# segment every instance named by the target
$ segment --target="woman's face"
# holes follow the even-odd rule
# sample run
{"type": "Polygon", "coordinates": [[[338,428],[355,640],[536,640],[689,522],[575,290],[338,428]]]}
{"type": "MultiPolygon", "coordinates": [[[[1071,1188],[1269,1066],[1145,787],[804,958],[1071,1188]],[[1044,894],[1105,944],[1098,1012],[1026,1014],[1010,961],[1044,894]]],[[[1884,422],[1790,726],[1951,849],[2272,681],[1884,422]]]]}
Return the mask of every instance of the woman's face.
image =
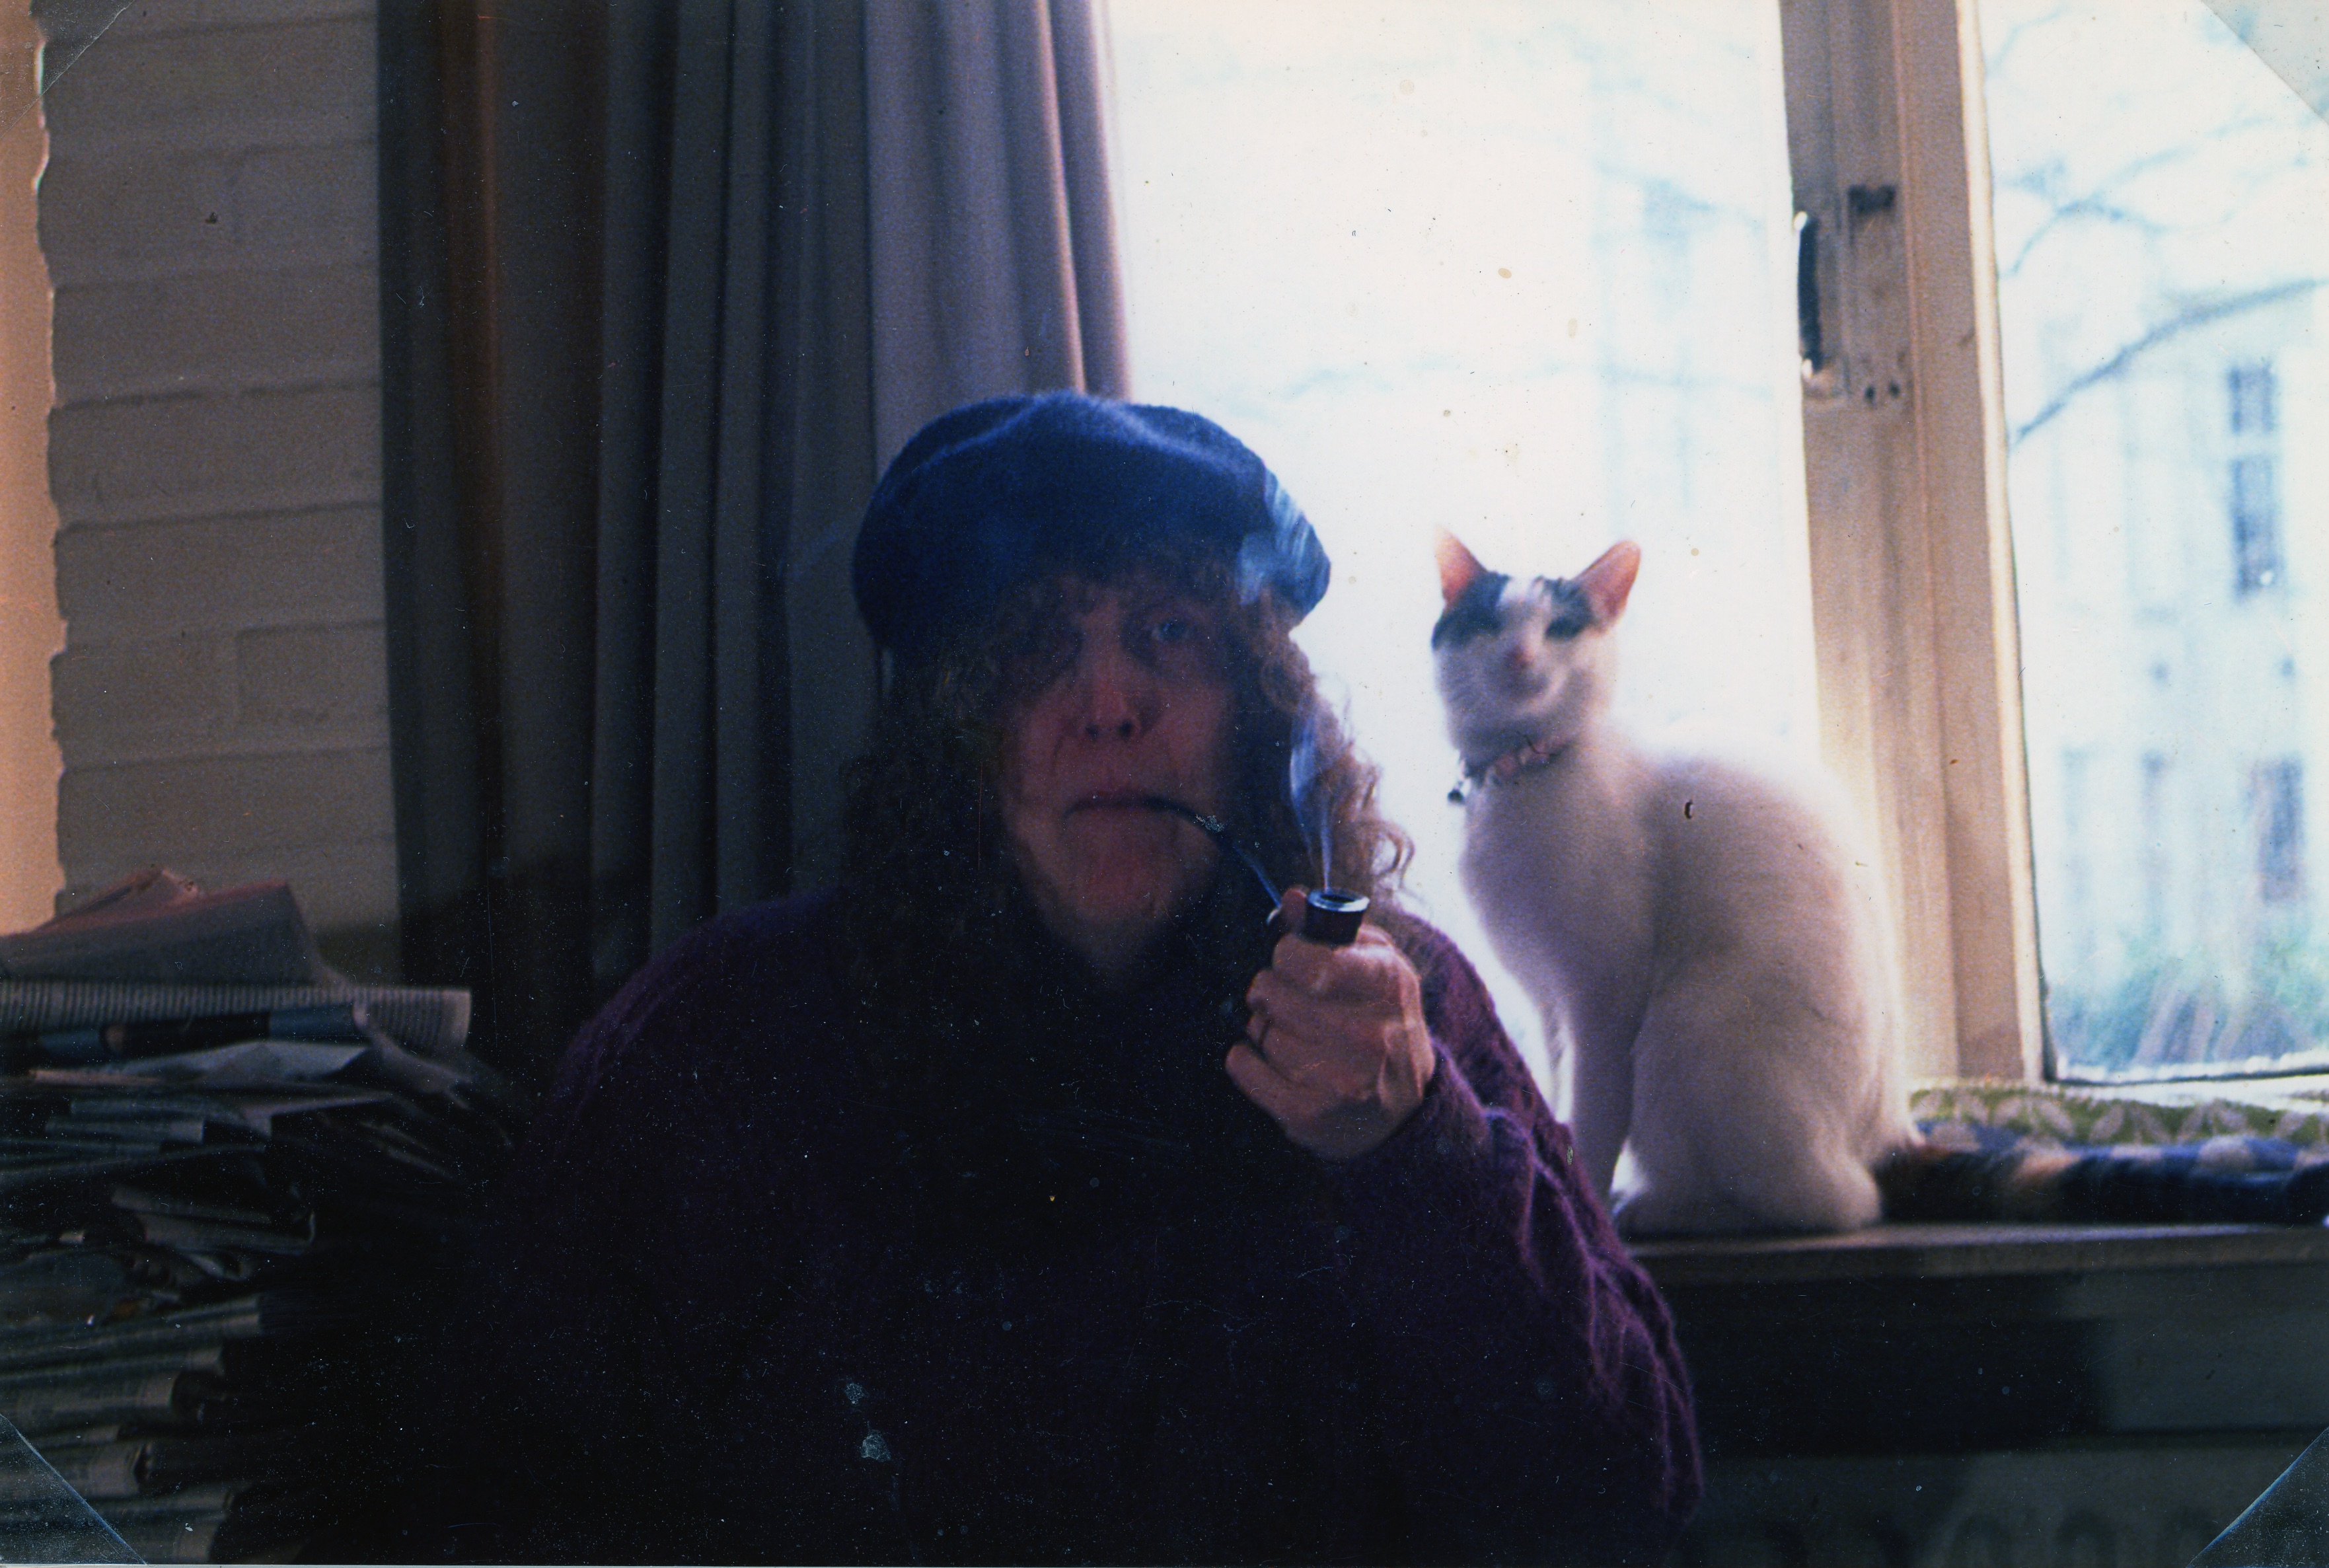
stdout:
{"type": "Polygon", "coordinates": [[[1006,703],[998,791],[1017,869],[1047,926],[1113,984],[1133,978],[1151,945],[1202,893],[1212,873],[1216,849],[1195,827],[1146,802],[1161,796],[1205,814],[1222,811],[1231,785],[1231,697],[1218,615],[1187,593],[1136,577],[1104,587],[1071,577],[1061,583],[1060,606],[1020,659],[1021,673],[1006,703]]]}

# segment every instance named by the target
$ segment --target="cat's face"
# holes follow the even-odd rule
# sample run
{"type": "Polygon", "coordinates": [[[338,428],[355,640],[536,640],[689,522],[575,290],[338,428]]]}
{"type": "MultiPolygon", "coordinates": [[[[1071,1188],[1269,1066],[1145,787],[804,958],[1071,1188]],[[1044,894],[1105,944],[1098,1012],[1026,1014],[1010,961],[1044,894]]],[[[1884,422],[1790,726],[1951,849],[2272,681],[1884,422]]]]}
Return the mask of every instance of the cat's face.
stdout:
{"type": "Polygon", "coordinates": [[[1445,609],[1432,634],[1439,688],[1446,706],[1451,740],[1468,764],[1479,765],[1510,750],[1536,742],[1565,743],[1606,706],[1615,675],[1615,653],[1610,636],[1638,571],[1639,548],[1627,542],[1614,546],[1575,579],[1514,578],[1487,570],[1453,536],[1442,533],[1438,551],[1445,609]]]}

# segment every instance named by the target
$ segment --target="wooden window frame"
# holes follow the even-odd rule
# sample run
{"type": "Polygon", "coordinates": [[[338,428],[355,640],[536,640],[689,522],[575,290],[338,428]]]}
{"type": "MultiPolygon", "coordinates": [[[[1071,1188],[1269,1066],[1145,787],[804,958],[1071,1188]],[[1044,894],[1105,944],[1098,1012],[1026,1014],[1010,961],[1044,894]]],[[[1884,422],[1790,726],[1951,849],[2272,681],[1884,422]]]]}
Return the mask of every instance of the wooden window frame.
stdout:
{"type": "Polygon", "coordinates": [[[1796,210],[1810,222],[1803,303],[1818,313],[1825,363],[1805,379],[1803,425],[1823,752],[1861,805],[1893,897],[1904,981],[1904,1055],[1911,1076],[2039,1079],[2045,1071],[2012,562],[2004,490],[2004,443],[1981,52],[1973,0],[1781,0],[1789,149],[1796,210]]]}

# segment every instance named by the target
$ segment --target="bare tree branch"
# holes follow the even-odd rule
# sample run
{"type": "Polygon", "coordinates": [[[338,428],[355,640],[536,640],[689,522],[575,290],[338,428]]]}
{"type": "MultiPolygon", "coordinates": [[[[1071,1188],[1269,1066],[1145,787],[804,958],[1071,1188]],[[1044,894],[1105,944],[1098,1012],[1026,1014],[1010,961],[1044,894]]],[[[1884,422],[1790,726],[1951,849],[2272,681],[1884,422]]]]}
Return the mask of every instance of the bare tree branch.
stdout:
{"type": "Polygon", "coordinates": [[[2127,209],[2108,203],[2097,194],[2075,199],[2058,205],[2032,230],[2011,260],[2001,269],[2001,276],[2009,279],[2017,276],[2034,250],[2058,226],[2076,217],[2089,216],[2131,227],[2153,237],[2171,231],[2167,226],[2127,209]]]}
{"type": "Polygon", "coordinates": [[[2001,269],[2002,277],[2014,277],[2041,243],[2061,223],[2075,217],[2089,216],[2129,225],[2154,236],[2199,225],[2175,225],[2140,214],[2110,200],[2112,193],[2148,175],[2198,156],[2204,148],[2229,137],[2271,128],[2269,122],[2253,114],[2230,121],[2211,131],[2205,142],[2183,142],[2140,156],[2099,177],[2082,194],[2067,198],[2058,194],[2047,169],[2025,170],[1999,177],[1998,184],[2028,194],[2051,204],[2052,210],[2025,238],[2011,261],[2001,269]]]}
{"type": "Polygon", "coordinates": [[[2068,14],[2069,6],[2058,6],[2042,15],[2021,18],[2013,24],[2004,37],[1986,48],[1988,72],[1994,75],[2003,73],[2021,43],[2032,33],[2060,22],[2068,14]]]}
{"type": "Polygon", "coordinates": [[[2195,328],[2295,297],[2319,287],[2327,279],[2314,278],[2291,280],[2178,312],[2119,349],[2107,360],[2067,382],[2039,411],[2009,434],[2008,448],[2015,446],[2060,414],[2070,402],[2089,388],[2121,374],[2139,356],[2160,345],[2195,328]]]}

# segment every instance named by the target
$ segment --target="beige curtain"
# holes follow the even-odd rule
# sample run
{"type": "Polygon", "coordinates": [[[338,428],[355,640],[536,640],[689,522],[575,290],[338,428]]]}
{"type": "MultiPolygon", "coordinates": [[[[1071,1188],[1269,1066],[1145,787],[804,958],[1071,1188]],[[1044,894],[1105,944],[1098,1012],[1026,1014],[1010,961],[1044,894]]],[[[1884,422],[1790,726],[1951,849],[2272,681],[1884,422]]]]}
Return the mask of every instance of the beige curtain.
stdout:
{"type": "Polygon", "coordinates": [[[1064,386],[1121,396],[1127,385],[1122,306],[1108,181],[1101,25],[1093,0],[999,0],[965,4],[866,0],[866,41],[874,415],[877,449],[885,462],[926,420],[970,400],[1064,386]]]}

